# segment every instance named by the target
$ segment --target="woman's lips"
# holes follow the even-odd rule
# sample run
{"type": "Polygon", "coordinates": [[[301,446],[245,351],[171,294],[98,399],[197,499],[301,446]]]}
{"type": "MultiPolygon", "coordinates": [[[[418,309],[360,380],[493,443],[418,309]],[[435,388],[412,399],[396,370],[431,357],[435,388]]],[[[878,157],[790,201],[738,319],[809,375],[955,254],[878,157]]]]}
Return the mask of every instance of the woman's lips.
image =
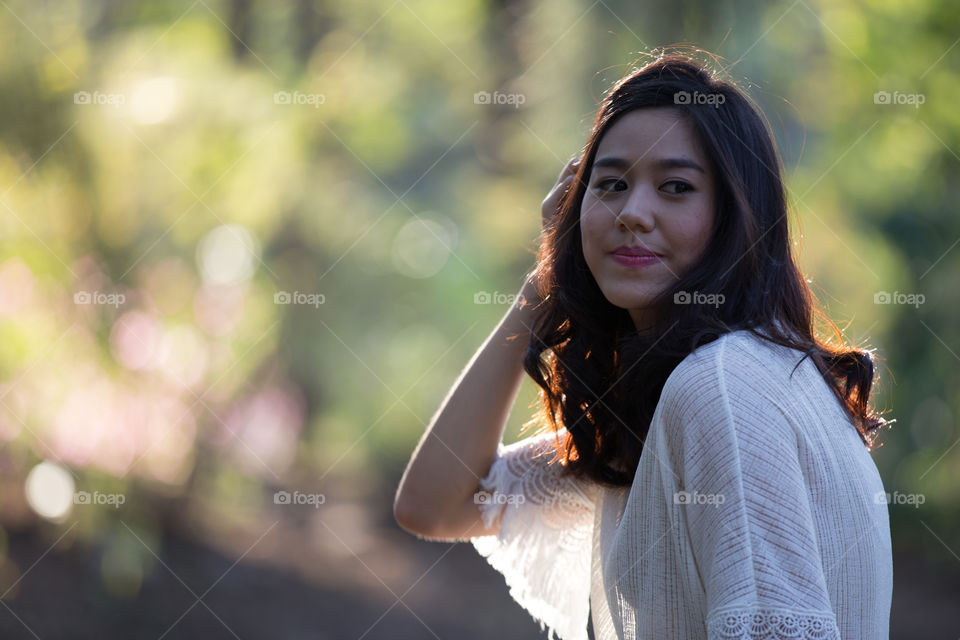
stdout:
{"type": "Polygon", "coordinates": [[[613,253],[612,256],[615,261],[625,266],[634,267],[646,267],[658,263],[662,260],[661,256],[652,254],[644,255],[629,255],[618,253],[613,253]]]}

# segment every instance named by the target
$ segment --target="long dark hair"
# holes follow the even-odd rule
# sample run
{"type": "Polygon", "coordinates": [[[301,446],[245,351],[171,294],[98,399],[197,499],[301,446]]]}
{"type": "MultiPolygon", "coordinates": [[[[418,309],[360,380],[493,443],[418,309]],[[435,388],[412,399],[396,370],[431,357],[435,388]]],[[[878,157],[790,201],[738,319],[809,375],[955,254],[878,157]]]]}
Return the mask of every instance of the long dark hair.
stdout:
{"type": "Polygon", "coordinates": [[[532,422],[569,433],[565,439],[558,438],[556,454],[569,473],[614,486],[631,485],[655,408],[669,374],[694,349],[732,331],[745,329],[774,343],[799,350],[811,358],[851,418],[868,450],[873,446],[879,428],[890,424],[868,406],[875,369],[870,351],[845,345],[840,331],[823,312],[792,256],[781,162],[767,120],[746,94],[688,54],[664,53],[617,81],[601,102],[578,169],[553,221],[543,231],[534,278],[543,301],[535,310],[523,366],[540,388],[540,410],[532,422]],[[711,239],[700,260],[652,302],[653,331],[639,334],[628,312],[607,301],[584,259],[579,223],[580,209],[599,143],[607,130],[626,112],[649,107],[672,107],[692,125],[711,162],[716,181],[716,211],[711,239]],[[674,304],[675,293],[723,294],[724,304],[674,304]],[[816,315],[833,329],[834,341],[820,341],[813,331],[816,315]],[[711,105],[690,98],[713,95],[711,105]]]}

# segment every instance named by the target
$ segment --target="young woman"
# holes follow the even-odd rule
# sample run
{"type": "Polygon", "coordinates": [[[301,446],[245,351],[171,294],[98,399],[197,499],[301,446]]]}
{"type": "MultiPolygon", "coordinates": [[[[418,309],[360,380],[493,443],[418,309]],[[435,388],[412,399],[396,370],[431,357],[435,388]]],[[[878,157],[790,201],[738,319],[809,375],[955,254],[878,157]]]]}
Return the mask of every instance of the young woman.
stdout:
{"type": "Polygon", "coordinates": [[[398,524],[417,535],[440,540],[469,540],[506,579],[514,599],[563,640],[586,639],[589,617],[597,640],[802,639],[878,640],[887,638],[892,589],[891,541],[882,481],[868,451],[885,421],[868,406],[874,371],[870,353],[843,344],[823,342],[814,333],[815,299],[792,256],[781,162],[765,119],[745,94],[688,56],[663,55],[617,82],[603,100],[581,157],[570,162],[543,205],[544,231],[537,264],[518,299],[457,381],[413,454],[397,493],[394,509],[398,524]],[[524,370],[541,386],[543,432],[506,447],[500,440],[524,370]]]}

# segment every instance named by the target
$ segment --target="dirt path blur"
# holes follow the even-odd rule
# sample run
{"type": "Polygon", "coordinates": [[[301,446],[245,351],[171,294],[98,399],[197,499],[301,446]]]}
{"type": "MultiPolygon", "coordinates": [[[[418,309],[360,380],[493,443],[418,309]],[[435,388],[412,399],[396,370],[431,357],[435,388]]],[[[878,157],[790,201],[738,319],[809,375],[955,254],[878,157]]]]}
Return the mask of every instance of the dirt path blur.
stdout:
{"type": "MultiPolygon", "coordinates": [[[[289,510],[279,517],[274,513],[258,527],[208,530],[213,524],[195,520],[163,532],[152,551],[159,557],[133,594],[125,598],[108,591],[102,579],[106,548],[90,548],[77,544],[52,546],[51,526],[8,531],[7,556],[0,568],[0,594],[15,582],[0,606],[0,637],[7,639],[176,639],[397,640],[413,639],[516,640],[546,637],[535,622],[509,598],[504,582],[468,544],[424,543],[395,526],[388,504],[372,508],[356,503],[331,505],[325,510],[289,510]]],[[[914,557],[896,556],[891,640],[960,638],[960,567],[931,567],[914,557]]]]}

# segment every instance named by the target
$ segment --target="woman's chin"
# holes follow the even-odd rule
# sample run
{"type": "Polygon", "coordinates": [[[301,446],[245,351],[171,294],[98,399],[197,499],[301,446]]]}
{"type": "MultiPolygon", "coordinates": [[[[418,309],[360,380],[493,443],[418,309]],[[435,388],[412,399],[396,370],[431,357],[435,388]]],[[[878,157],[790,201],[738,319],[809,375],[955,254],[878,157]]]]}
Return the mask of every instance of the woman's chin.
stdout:
{"type": "Polygon", "coordinates": [[[624,287],[616,287],[608,290],[604,290],[604,294],[607,300],[613,305],[626,310],[633,309],[641,309],[649,306],[655,295],[624,287]]]}

